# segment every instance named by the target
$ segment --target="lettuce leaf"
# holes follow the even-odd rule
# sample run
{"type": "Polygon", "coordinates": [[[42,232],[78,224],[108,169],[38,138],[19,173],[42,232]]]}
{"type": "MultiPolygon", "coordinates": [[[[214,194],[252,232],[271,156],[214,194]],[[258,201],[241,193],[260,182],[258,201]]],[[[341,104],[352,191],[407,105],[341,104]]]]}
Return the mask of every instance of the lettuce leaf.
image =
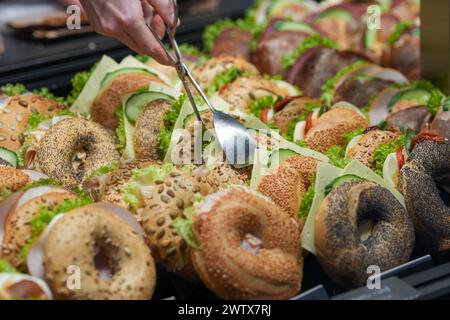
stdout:
{"type": "Polygon", "coordinates": [[[348,132],[344,134],[344,146],[347,146],[350,141],[358,136],[363,134],[365,130],[366,129],[360,128],[350,132],[348,132]]]}
{"type": "Polygon", "coordinates": [[[41,186],[61,186],[64,184],[60,181],[56,180],[48,178],[49,179],[43,179],[36,181],[33,182],[23,187],[22,187],[21,191],[25,191],[41,186]]]}
{"type": "Polygon", "coordinates": [[[284,68],[288,70],[292,67],[300,56],[305,52],[311,49],[318,47],[339,48],[339,45],[332,39],[318,35],[312,35],[301,43],[292,54],[284,55],[281,62],[284,68]]]}
{"type": "Polygon", "coordinates": [[[74,75],[74,76],[71,80],[72,88],[70,93],[66,98],[66,102],[68,105],[72,105],[78,97],[92,74],[95,70],[97,66],[97,62],[89,71],[86,71],[80,72],[74,75]]]}
{"type": "Polygon", "coordinates": [[[199,247],[198,241],[193,230],[193,220],[191,219],[184,219],[179,217],[174,220],[173,225],[178,234],[188,243],[188,245],[196,249],[200,248],[199,247]]]}
{"type": "Polygon", "coordinates": [[[0,273],[18,273],[18,272],[9,262],[4,259],[0,259],[0,273]]]}
{"type": "Polygon", "coordinates": [[[305,193],[303,195],[301,199],[301,202],[300,207],[298,211],[298,217],[305,223],[307,219],[312,205],[315,193],[315,177],[313,177],[312,182],[305,193]]]}
{"type": "Polygon", "coordinates": [[[119,168],[119,163],[117,162],[113,162],[105,166],[99,168],[92,173],[89,177],[89,178],[93,178],[98,177],[111,172],[119,168]]]}
{"type": "Polygon", "coordinates": [[[36,95],[41,96],[47,99],[56,101],[60,103],[66,103],[66,99],[63,97],[59,97],[55,95],[51,92],[49,88],[45,87],[44,87],[32,91],[32,93],[36,95]]]}
{"type": "Polygon", "coordinates": [[[12,96],[19,95],[23,94],[27,92],[27,88],[23,84],[19,83],[15,84],[7,84],[3,86],[0,87],[0,92],[8,96],[12,96]]]}
{"type": "Polygon", "coordinates": [[[267,95],[253,101],[252,102],[249,107],[251,113],[260,119],[262,110],[268,108],[274,108],[274,107],[279,100],[281,98],[274,98],[273,95],[267,95]]]}
{"type": "Polygon", "coordinates": [[[234,81],[240,77],[243,76],[243,72],[236,67],[232,66],[217,76],[215,78],[213,82],[210,87],[206,90],[208,95],[212,95],[224,86],[234,81]]]}
{"type": "Polygon", "coordinates": [[[125,123],[123,111],[123,106],[121,106],[116,110],[115,114],[116,118],[118,121],[118,126],[116,130],[117,141],[116,142],[116,149],[122,154],[126,146],[126,142],[125,123]]]}
{"type": "Polygon", "coordinates": [[[320,110],[321,106],[320,104],[311,103],[311,102],[306,104],[306,108],[305,112],[297,116],[289,122],[287,131],[286,132],[284,136],[285,139],[296,143],[293,136],[294,134],[295,128],[298,122],[302,121],[306,121],[307,117],[312,113],[314,109],[319,108],[320,110]]]}
{"type": "Polygon", "coordinates": [[[349,161],[345,159],[345,148],[337,145],[330,147],[325,154],[329,159],[330,164],[331,164],[339,168],[345,168],[349,162],[349,161]]]}
{"type": "Polygon", "coordinates": [[[399,23],[398,23],[395,28],[393,32],[390,36],[388,40],[388,43],[391,48],[397,41],[398,41],[405,31],[411,27],[412,27],[413,23],[408,21],[403,21],[399,23]]]}
{"type": "Polygon", "coordinates": [[[164,119],[164,127],[160,131],[158,135],[159,151],[161,156],[165,156],[170,145],[171,137],[175,124],[177,120],[183,104],[184,104],[187,99],[187,95],[182,95],[172,106],[171,110],[165,114],[164,119]]]}
{"type": "Polygon", "coordinates": [[[375,151],[373,158],[373,160],[375,164],[375,172],[382,177],[383,177],[383,169],[384,163],[389,154],[390,154],[394,153],[405,145],[405,138],[403,135],[401,138],[391,141],[385,144],[379,146],[375,151]]]}

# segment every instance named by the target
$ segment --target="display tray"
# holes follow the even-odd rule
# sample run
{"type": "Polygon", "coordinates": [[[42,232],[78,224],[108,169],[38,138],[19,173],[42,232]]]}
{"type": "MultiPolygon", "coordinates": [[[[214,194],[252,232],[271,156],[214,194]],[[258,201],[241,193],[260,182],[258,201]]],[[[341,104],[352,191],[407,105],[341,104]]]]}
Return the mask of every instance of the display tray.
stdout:
{"type": "MultiPolygon", "coordinates": [[[[289,300],[419,300],[446,299],[450,298],[450,264],[448,256],[432,256],[416,252],[410,262],[384,272],[380,276],[381,289],[370,289],[364,287],[346,291],[336,287],[326,275],[313,255],[308,255],[305,259],[305,264],[303,272],[304,276],[302,283],[302,292],[289,300]]],[[[194,284],[187,282],[172,274],[168,273],[158,265],[158,281],[155,293],[154,299],[171,300],[212,300],[217,298],[201,284],[194,284]]]]}

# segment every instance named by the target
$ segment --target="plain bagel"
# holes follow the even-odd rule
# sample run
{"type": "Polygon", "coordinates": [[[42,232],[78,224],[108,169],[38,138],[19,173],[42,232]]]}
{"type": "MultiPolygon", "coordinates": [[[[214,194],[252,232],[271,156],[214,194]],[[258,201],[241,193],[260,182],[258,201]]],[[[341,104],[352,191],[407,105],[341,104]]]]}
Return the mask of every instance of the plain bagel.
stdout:
{"type": "Polygon", "coordinates": [[[133,228],[112,212],[93,205],[73,210],[61,217],[50,229],[43,245],[45,278],[56,297],[60,299],[87,299],[102,300],[106,299],[117,300],[121,299],[138,300],[150,299],[154,291],[156,280],[156,275],[154,261],[143,239],[134,232],[133,228]],[[69,266],[79,266],[81,274],[80,287],[76,290],[71,290],[67,285],[69,275],[66,271],[69,266]],[[95,258],[103,255],[110,270],[110,276],[102,276],[95,262],[95,258]],[[97,249],[100,253],[96,254],[97,249]]]}
{"type": "Polygon", "coordinates": [[[414,226],[406,210],[394,196],[386,189],[374,183],[365,181],[359,182],[344,182],[333,190],[324,200],[317,214],[315,222],[315,243],[317,250],[317,257],[324,270],[332,280],[343,288],[351,288],[363,285],[368,277],[367,268],[372,265],[376,265],[383,271],[390,269],[409,261],[415,243],[414,226]],[[362,226],[368,226],[366,231],[362,226]]]}
{"type": "Polygon", "coordinates": [[[36,151],[36,160],[37,168],[51,178],[61,181],[66,187],[71,187],[79,184],[97,169],[105,166],[119,159],[119,154],[115,147],[113,137],[102,127],[98,124],[81,118],[70,118],[61,121],[51,128],[40,141],[36,151]]]}
{"type": "Polygon", "coordinates": [[[407,208],[414,221],[415,225],[418,243],[430,251],[446,251],[450,250],[450,177],[450,143],[446,140],[442,139],[439,141],[427,140],[417,143],[411,154],[407,162],[400,172],[399,185],[399,189],[404,196],[407,208]]]}

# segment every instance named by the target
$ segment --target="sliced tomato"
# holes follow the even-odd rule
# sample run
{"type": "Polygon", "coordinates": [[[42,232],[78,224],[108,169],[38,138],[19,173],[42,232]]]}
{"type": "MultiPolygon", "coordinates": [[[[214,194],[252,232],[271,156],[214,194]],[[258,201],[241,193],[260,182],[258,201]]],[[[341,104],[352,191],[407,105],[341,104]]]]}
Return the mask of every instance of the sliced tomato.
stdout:
{"type": "Polygon", "coordinates": [[[300,97],[301,96],[289,96],[284,98],[277,103],[274,108],[276,112],[281,110],[288,104],[294,100],[300,97]]]}
{"type": "Polygon", "coordinates": [[[313,120],[314,112],[313,112],[309,114],[306,120],[305,133],[306,135],[308,131],[312,128],[313,124],[313,120]]]}
{"type": "Polygon", "coordinates": [[[399,170],[401,170],[405,163],[405,159],[403,151],[403,147],[401,148],[399,148],[396,153],[396,158],[399,170]]]}
{"type": "Polygon", "coordinates": [[[268,120],[268,115],[271,109],[269,108],[264,108],[261,112],[260,118],[263,123],[267,123],[269,119],[268,120]]]}
{"type": "Polygon", "coordinates": [[[219,89],[218,93],[221,94],[223,93],[229,88],[230,84],[228,84],[230,83],[226,84],[219,89]]]}

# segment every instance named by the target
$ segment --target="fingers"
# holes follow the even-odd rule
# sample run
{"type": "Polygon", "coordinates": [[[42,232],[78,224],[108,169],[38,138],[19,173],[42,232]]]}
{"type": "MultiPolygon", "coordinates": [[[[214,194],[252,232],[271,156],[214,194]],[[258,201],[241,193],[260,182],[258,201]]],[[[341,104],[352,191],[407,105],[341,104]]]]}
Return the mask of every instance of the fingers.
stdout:
{"type": "Polygon", "coordinates": [[[175,16],[174,12],[173,1],[171,0],[147,0],[150,4],[155,10],[162,18],[167,25],[171,27],[175,27],[177,22],[174,22],[174,18],[175,16]]]}
{"type": "Polygon", "coordinates": [[[144,14],[145,19],[146,21],[159,36],[160,40],[164,37],[165,33],[165,25],[163,19],[158,15],[154,15],[154,9],[148,4],[147,0],[143,0],[142,2],[142,6],[144,14]]]}

